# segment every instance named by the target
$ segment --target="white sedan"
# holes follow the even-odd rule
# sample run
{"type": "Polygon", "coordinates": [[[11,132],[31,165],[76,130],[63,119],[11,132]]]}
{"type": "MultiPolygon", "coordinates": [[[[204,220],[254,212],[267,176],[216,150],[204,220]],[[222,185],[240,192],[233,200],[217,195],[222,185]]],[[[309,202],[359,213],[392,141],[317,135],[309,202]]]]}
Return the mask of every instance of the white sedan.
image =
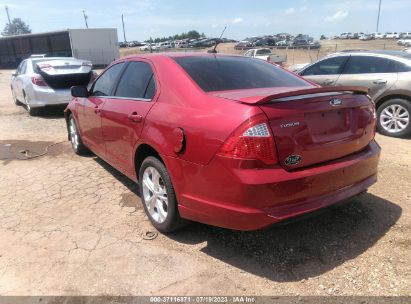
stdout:
{"type": "Polygon", "coordinates": [[[16,104],[24,104],[30,115],[36,115],[39,108],[51,105],[67,105],[72,98],[70,90],[71,86],[85,85],[89,84],[97,75],[91,70],[92,66],[92,62],[85,60],[81,60],[71,57],[45,57],[43,58],[29,58],[22,61],[12,76],[10,85],[13,98],[16,104]]]}

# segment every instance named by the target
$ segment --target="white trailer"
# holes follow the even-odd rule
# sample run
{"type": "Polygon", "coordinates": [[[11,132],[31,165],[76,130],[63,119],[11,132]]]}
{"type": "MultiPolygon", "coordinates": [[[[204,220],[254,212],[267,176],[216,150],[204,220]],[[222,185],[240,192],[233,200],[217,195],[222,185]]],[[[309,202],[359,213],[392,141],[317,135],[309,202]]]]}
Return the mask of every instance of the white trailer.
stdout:
{"type": "Polygon", "coordinates": [[[27,34],[12,36],[0,37],[0,68],[15,68],[24,59],[41,54],[42,56],[53,57],[74,57],[79,59],[88,60],[92,62],[94,66],[104,66],[109,64],[114,60],[119,58],[119,54],[117,33],[117,29],[113,28],[87,28],[85,29],[69,29],[51,32],[27,34]]]}
{"type": "Polygon", "coordinates": [[[99,66],[106,65],[119,58],[119,51],[117,33],[117,29],[111,28],[101,28],[97,29],[68,29],[70,37],[72,54],[74,58],[90,60],[94,66],[99,66]]]}

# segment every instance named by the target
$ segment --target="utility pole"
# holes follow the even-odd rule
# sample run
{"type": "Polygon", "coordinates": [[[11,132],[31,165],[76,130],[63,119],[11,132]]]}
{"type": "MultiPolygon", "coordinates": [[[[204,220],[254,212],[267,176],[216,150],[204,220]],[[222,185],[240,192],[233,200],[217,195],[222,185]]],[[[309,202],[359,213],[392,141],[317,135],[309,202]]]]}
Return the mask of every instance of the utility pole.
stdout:
{"type": "Polygon", "coordinates": [[[84,10],[83,9],[83,14],[86,26],[86,28],[88,28],[88,24],[87,19],[88,21],[88,16],[86,15],[84,10]]]}
{"type": "Polygon", "coordinates": [[[124,36],[124,43],[127,43],[125,29],[124,20],[123,15],[122,13],[122,17],[121,15],[122,19],[123,32],[124,36]]]}
{"type": "Polygon", "coordinates": [[[5,8],[8,20],[8,23],[11,24],[9,12],[8,6],[6,4],[5,8]]]}
{"type": "Polygon", "coordinates": [[[379,0],[379,6],[378,11],[377,24],[376,31],[378,34],[379,28],[380,12],[381,8],[381,0],[379,0]]]}

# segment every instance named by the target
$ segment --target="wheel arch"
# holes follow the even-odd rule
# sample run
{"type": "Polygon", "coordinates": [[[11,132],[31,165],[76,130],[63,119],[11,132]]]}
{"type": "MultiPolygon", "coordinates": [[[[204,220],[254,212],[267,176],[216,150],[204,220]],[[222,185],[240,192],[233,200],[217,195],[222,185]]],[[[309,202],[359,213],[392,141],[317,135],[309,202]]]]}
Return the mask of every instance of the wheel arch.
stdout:
{"type": "Polygon", "coordinates": [[[134,165],[136,174],[136,178],[138,181],[139,177],[139,171],[143,162],[146,157],[152,156],[158,158],[165,166],[165,163],[161,157],[159,152],[152,146],[146,143],[141,143],[137,148],[134,155],[134,165]]]}
{"type": "Polygon", "coordinates": [[[411,96],[401,93],[393,93],[382,97],[377,100],[376,101],[376,107],[377,109],[385,102],[392,99],[403,99],[408,101],[411,102],[411,96]]]}

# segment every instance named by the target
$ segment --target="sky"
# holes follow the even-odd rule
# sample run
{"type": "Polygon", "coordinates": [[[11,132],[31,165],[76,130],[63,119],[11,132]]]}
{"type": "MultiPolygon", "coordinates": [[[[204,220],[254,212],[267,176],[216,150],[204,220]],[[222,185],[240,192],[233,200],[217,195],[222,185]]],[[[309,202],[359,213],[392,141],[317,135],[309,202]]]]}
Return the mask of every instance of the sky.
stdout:
{"type": "MultiPolygon", "coordinates": [[[[85,28],[83,9],[87,14],[89,27],[113,27],[118,29],[119,42],[123,40],[123,33],[120,15],[124,14],[127,41],[136,40],[142,41],[147,39],[172,35],[193,30],[204,32],[207,37],[219,36],[225,25],[227,28],[224,37],[240,40],[247,37],[285,32],[293,34],[303,33],[319,38],[321,34],[329,36],[345,32],[375,32],[376,26],[379,0],[290,0],[286,1],[274,0],[156,0],[72,0],[68,1],[44,0],[0,0],[0,8],[4,11],[0,15],[0,25],[1,29],[7,22],[7,16],[3,7],[8,6],[11,18],[21,17],[31,28],[33,33],[58,30],[69,28],[85,28]]],[[[379,32],[411,30],[411,0],[382,0],[379,32]]]]}

